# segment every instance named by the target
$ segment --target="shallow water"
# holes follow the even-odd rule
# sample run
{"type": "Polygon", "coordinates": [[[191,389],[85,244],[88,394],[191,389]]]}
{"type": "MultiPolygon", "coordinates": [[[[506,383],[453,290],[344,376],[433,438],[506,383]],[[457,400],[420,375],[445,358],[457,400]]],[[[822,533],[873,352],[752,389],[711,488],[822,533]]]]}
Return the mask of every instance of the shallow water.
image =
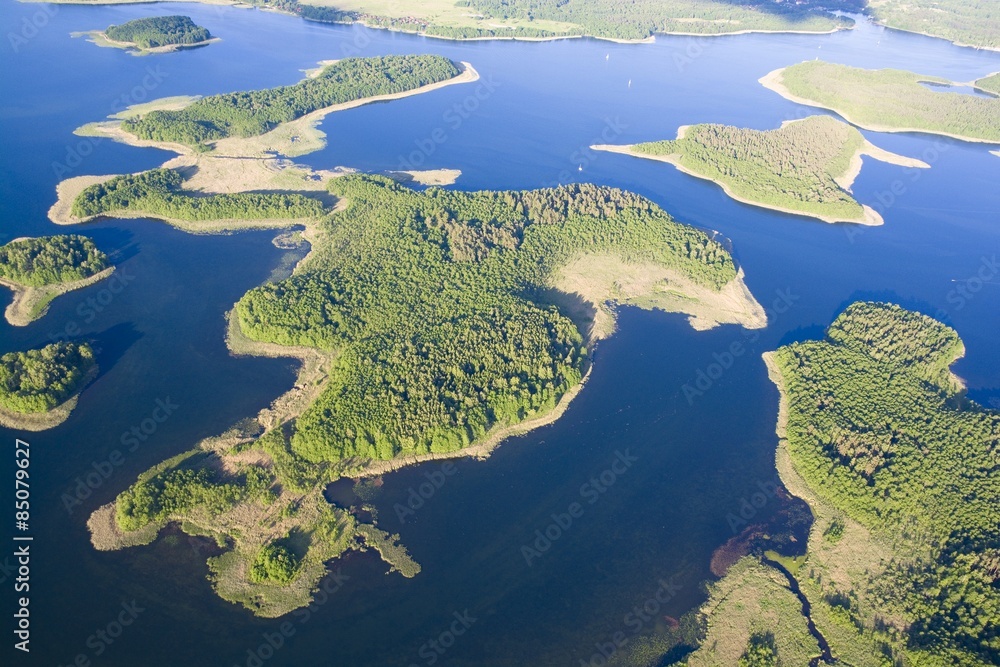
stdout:
{"type": "MultiPolygon", "coordinates": [[[[947,319],[964,338],[968,353],[954,368],[981,402],[1000,401],[1000,276],[991,261],[1000,247],[1000,160],[985,147],[916,135],[864,134],[882,148],[929,161],[933,169],[917,172],[868,160],[853,189],[860,202],[880,208],[887,224],[879,229],[831,225],[738,204],[712,184],[683,175],[668,165],[589,151],[587,145],[672,138],[680,124],[720,122],[764,129],[817,111],[788,102],[756,83],[768,71],[816,56],[856,66],[905,68],[967,82],[1000,69],[1000,54],[958,48],[934,39],[869,27],[828,36],[752,35],[719,38],[661,37],[653,45],[622,45],[590,40],[537,43],[461,43],[310,23],[274,13],[197,5],[87,7],[4,4],[0,25],[6,39],[0,110],[0,240],[58,232],[45,218],[61,177],[151,169],[169,154],[76,137],[71,130],[130,104],[168,95],[203,94],[292,83],[319,60],[355,55],[433,52],[476,65],[481,82],[331,115],[323,124],[329,147],[297,160],[321,168],[344,165],[375,171],[399,168],[461,168],[458,188],[532,188],[578,179],[628,188],[649,196],[678,219],[728,236],[756,297],[772,311],[771,325],[756,337],[732,325],[698,334],[680,316],[623,309],[617,336],[599,345],[592,380],[558,423],[506,443],[486,462],[462,461],[403,523],[394,509],[442,469],[438,463],[389,474],[376,502],[382,527],[400,534],[424,572],[406,581],[369,555],[352,555],[333,567],[348,578],[309,615],[293,614],[276,651],[282,621],[259,620],[211,593],[199,542],[175,536],[147,547],[109,554],[95,552],[87,541],[85,518],[148,467],[255,412],[292,385],[291,361],[231,358],[223,347],[224,313],[247,289],[263,281],[283,261],[268,232],[194,237],[154,221],[109,221],[80,228],[117,257],[128,287],[111,296],[100,284],[58,299],[47,317],[22,330],[0,324],[0,352],[42,345],[74,324],[99,343],[102,374],[64,426],[29,438],[33,448],[32,656],[28,662],[4,644],[2,664],[69,664],[80,653],[100,665],[375,665],[431,664],[420,646],[450,629],[456,612],[476,619],[436,663],[459,665],[577,665],[617,631],[632,632],[625,615],[672,578],[676,591],[660,613],[677,617],[701,602],[711,552],[733,534],[727,517],[772,477],[777,397],[758,355],[783,343],[816,337],[843,307],[859,298],[888,299],[947,319]],[[69,33],[166,12],[188,14],[223,40],[206,48],[141,58],[69,37],[69,33]],[[121,434],[149,417],[159,398],[179,406],[89,497],[67,511],[61,498],[120,447],[121,434]],[[585,509],[529,566],[522,551],[575,501],[585,509]],[[110,644],[88,639],[133,599],[145,611],[110,644]],[[592,478],[609,469],[619,451],[637,460],[591,503],[592,478]],[[719,362],[730,366],[690,403],[682,390],[719,362]],[[24,43],[9,38],[42,15],[46,24],[24,43]],[[737,340],[748,350],[728,363],[723,354],[737,340]]],[[[13,610],[10,579],[4,582],[3,615],[13,610]]],[[[0,459],[4,478],[13,472],[13,456],[0,459]]],[[[769,500],[757,518],[770,516],[779,504],[769,500]]]]}

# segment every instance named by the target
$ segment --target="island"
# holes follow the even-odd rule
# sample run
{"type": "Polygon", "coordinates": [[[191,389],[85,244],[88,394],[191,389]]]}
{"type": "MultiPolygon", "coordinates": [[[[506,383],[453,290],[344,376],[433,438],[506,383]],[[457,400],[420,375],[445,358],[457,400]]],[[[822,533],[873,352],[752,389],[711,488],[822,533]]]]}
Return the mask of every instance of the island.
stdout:
{"type": "MultiPolygon", "coordinates": [[[[131,107],[108,120],[78,128],[78,134],[111,138],[135,146],[160,148],[179,154],[159,169],[137,174],[75,177],[62,182],[57,189],[58,198],[48,215],[56,224],[77,224],[101,217],[155,217],[190,232],[201,233],[251,228],[285,227],[314,220],[328,212],[326,180],[352,171],[344,168],[319,171],[295,164],[287,158],[308,154],[325,146],[325,135],[316,127],[326,115],[377,101],[386,101],[478,80],[478,72],[468,63],[455,63],[441,56],[407,55],[325,61],[298,84],[263,90],[201,97],[172,97],[131,107]]],[[[405,176],[415,182],[447,182],[459,174],[451,169],[432,173],[410,172],[405,176]]]]}
{"type": "Polygon", "coordinates": [[[783,556],[766,550],[746,557],[712,586],[708,603],[669,637],[695,649],[685,657],[685,665],[840,663],[854,665],[983,665],[1000,663],[1000,481],[996,474],[1000,449],[1000,414],[968,400],[962,381],[948,369],[965,351],[957,332],[928,316],[885,303],[858,302],[848,307],[827,329],[825,340],[792,343],[764,356],[769,374],[779,390],[777,467],[785,488],[808,503],[814,518],[804,554],[783,556]],[[769,662],[749,661],[756,652],[773,653],[769,662]]]}
{"type": "Polygon", "coordinates": [[[802,120],[786,122],[777,130],[764,131],[714,124],[706,124],[680,127],[676,140],[658,141],[626,146],[596,145],[590,148],[668,162],[685,173],[718,183],[730,197],[742,202],[778,211],[809,216],[828,222],[847,222],[879,226],[884,220],[873,208],[859,204],[851,195],[850,189],[862,166],[862,157],[866,155],[893,164],[914,168],[930,167],[926,163],[885,151],[868,142],[858,130],[829,116],[813,116],[802,120]]]}
{"type": "Polygon", "coordinates": [[[337,203],[330,214],[307,225],[304,235],[313,247],[290,277],[248,291],[230,313],[228,343],[234,353],[294,357],[302,361],[296,387],[251,421],[143,474],[135,484],[90,518],[91,538],[97,549],[116,549],[153,540],[164,525],[176,522],[187,533],[212,536],[226,551],[210,561],[216,593],[263,616],[279,616],[308,603],[328,561],[348,549],[371,547],[407,577],[420,571],[395,537],[323,499],[324,487],[338,478],[368,478],[419,461],[462,456],[485,457],[507,437],[554,421],[585,383],[593,344],[614,332],[614,303],[685,313],[697,329],[729,322],[758,329],[766,324],[765,314],[744,285],[742,273],[723,246],[705,233],[675,222],[652,202],[629,192],[587,184],[524,192],[458,192],[435,187],[416,192],[385,176],[350,174],[329,180],[328,186],[337,203]]]}
{"type": "Polygon", "coordinates": [[[941,78],[895,69],[869,70],[814,60],[773,71],[759,80],[763,85],[793,102],[832,110],[859,127],[879,132],[920,132],[941,135],[967,141],[1000,144],[1000,125],[995,121],[1000,115],[1000,98],[950,92],[946,88],[958,84],[941,78]]]}
{"type": "Polygon", "coordinates": [[[187,48],[194,48],[207,45],[218,40],[206,28],[196,25],[190,17],[175,15],[143,18],[130,21],[120,25],[111,25],[103,31],[93,31],[82,33],[73,33],[73,36],[88,36],[91,41],[99,46],[118,48],[126,50],[136,55],[146,55],[160,53],[167,53],[187,48]]]}
{"type": "Polygon", "coordinates": [[[56,342],[39,349],[6,353],[0,357],[0,424],[8,428],[31,431],[41,431],[55,427],[67,419],[76,405],[78,396],[85,386],[98,375],[93,349],[87,343],[56,342]]]}
{"type": "Polygon", "coordinates": [[[15,298],[5,311],[6,322],[14,326],[24,326],[45,315],[52,300],[61,294],[88,286],[109,277],[115,268],[110,265],[107,255],[98,249],[91,239],[76,235],[63,235],[49,237],[16,239],[0,247],[0,284],[12,290],[15,298]]]}

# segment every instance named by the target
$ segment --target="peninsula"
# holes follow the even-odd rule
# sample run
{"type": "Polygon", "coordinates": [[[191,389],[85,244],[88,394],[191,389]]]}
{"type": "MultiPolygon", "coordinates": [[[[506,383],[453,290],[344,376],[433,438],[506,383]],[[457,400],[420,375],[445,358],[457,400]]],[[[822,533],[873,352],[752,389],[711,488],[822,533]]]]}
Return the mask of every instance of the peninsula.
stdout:
{"type": "Polygon", "coordinates": [[[832,110],[853,124],[866,129],[883,132],[920,132],[941,135],[967,141],[1000,144],[1000,97],[988,97],[935,90],[924,84],[935,84],[940,87],[958,85],[945,79],[894,69],[868,70],[814,60],[773,71],[759,80],[763,85],[793,102],[832,110]]]}
{"type": "Polygon", "coordinates": [[[114,270],[105,254],[99,250],[89,238],[73,235],[62,235],[49,237],[16,239],[0,247],[0,284],[12,290],[15,298],[5,311],[6,321],[14,326],[26,326],[31,322],[44,316],[51,301],[61,294],[91,285],[111,275],[114,270]]]}
{"type": "Polygon", "coordinates": [[[196,25],[188,16],[174,16],[143,17],[120,25],[112,25],[103,31],[93,31],[81,33],[73,33],[73,36],[87,35],[93,43],[100,46],[124,49],[136,55],[145,55],[170,52],[186,48],[194,48],[206,45],[218,40],[206,28],[196,25]]]}
{"type": "Polygon", "coordinates": [[[0,425],[10,428],[31,431],[47,430],[65,421],[76,405],[78,396],[85,386],[98,375],[93,351],[89,345],[66,342],[57,342],[39,349],[7,353],[0,357],[0,425]]]}
{"type": "Polygon", "coordinates": [[[779,130],[762,131],[712,124],[685,126],[679,129],[677,139],[624,146],[596,145],[591,148],[667,162],[688,174],[715,182],[731,197],[742,202],[774,210],[813,217],[828,222],[847,222],[871,225],[883,224],[881,216],[872,207],[860,205],[851,195],[850,189],[862,166],[862,157],[866,155],[893,164],[914,168],[927,168],[926,163],[882,150],[868,142],[858,130],[829,116],[813,116],[802,120],[786,122],[779,130]]]}
{"type": "Polygon", "coordinates": [[[804,556],[790,558],[767,552],[745,557],[711,588],[710,600],[687,626],[695,628],[697,649],[686,658],[686,665],[839,663],[857,665],[899,664],[982,665],[1000,663],[1000,586],[1000,480],[996,475],[1000,414],[967,400],[962,382],[948,370],[965,351],[957,332],[929,317],[890,304],[861,302],[851,305],[828,327],[825,340],[792,343],[764,356],[770,376],[779,389],[777,469],[787,490],[809,503],[814,518],[804,556]],[[751,662],[747,657],[759,652],[770,655],[769,662],[751,662]]]}
{"type": "Polygon", "coordinates": [[[485,456],[505,438],[555,419],[579,390],[590,367],[589,348],[615,329],[611,302],[686,313],[700,329],[724,322],[763,327],[766,319],[725,249],[706,234],[675,222],[649,201],[625,191],[587,185],[523,192],[459,192],[433,188],[417,193],[386,177],[357,174],[332,179],[328,186],[338,202],[332,214],[306,227],[312,250],[289,278],[251,290],[236,305],[230,317],[229,345],[237,353],[296,357],[303,361],[296,387],[242,430],[203,442],[188,454],[155,467],[90,519],[93,543],[102,550],[150,542],[166,523],[178,523],[188,533],[211,535],[228,550],[210,563],[216,593],[263,616],[278,616],[308,603],[328,560],[362,544],[376,549],[407,577],[420,570],[394,538],[323,500],[323,488],[336,478],[369,476],[418,461],[459,456],[485,456]]]}
{"type": "Polygon", "coordinates": [[[1000,96],[1000,72],[998,72],[986,77],[984,77],[974,82],[975,87],[985,92],[998,96],[1000,96]]]}

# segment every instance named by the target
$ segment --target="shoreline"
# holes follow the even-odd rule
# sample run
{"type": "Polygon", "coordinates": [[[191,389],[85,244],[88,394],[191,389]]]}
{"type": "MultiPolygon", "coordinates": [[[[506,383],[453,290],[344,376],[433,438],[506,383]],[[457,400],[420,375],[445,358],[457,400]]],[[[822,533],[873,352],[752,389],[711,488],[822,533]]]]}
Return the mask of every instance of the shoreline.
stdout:
{"type": "MultiPolygon", "coordinates": [[[[378,102],[398,99],[433,91],[447,86],[478,81],[479,73],[469,62],[461,61],[459,74],[449,79],[401,92],[368,97],[322,108],[280,125],[261,135],[247,138],[229,137],[214,142],[209,152],[201,153],[181,144],[140,139],[122,129],[120,119],[132,114],[128,110],[116,114],[117,118],[84,125],[75,133],[106,138],[135,147],[160,149],[177,154],[159,167],[185,172],[184,190],[194,192],[216,194],[259,191],[326,192],[326,181],[351,171],[345,168],[317,170],[295,164],[286,157],[311,153],[325,146],[325,135],[316,128],[326,115],[378,102]]],[[[277,229],[305,224],[310,219],[294,218],[247,220],[237,218],[225,220],[189,221],[138,211],[108,212],[82,219],[72,215],[72,205],[78,195],[88,186],[104,182],[122,174],[100,176],[78,176],[63,180],[56,187],[56,201],[48,211],[49,220],[58,225],[81,224],[99,218],[150,218],[160,220],[189,233],[216,233],[252,229],[277,229]]],[[[409,177],[419,183],[426,178],[433,184],[443,183],[451,176],[458,177],[454,169],[409,172],[409,177]]],[[[162,101],[172,109],[182,108],[198,99],[170,97],[162,101]]],[[[144,113],[157,109],[158,105],[154,102],[141,104],[144,113]]]]}
{"type": "Polygon", "coordinates": [[[95,380],[100,372],[96,363],[87,373],[81,381],[79,388],[68,398],[62,403],[45,412],[33,413],[21,413],[0,406],[0,424],[6,428],[34,432],[44,431],[56,427],[68,419],[78,402],[79,397],[87,386],[95,380]]]}
{"type": "MultiPolygon", "coordinates": [[[[770,72],[758,80],[761,85],[792,102],[833,112],[849,123],[863,129],[875,132],[886,133],[912,133],[942,136],[970,143],[991,146],[1000,144],[1000,140],[990,140],[961,135],[944,131],[905,127],[899,128],[863,123],[853,119],[841,110],[804,98],[799,97],[790,92],[783,84],[783,73],[786,68],[780,68],[770,72]]],[[[963,85],[949,80],[948,85],[963,85]]]]}
{"type": "MultiPolygon", "coordinates": [[[[162,54],[176,52],[181,50],[197,48],[221,41],[220,37],[213,37],[199,42],[186,44],[172,44],[156,47],[141,47],[137,43],[120,41],[109,38],[104,30],[92,30],[90,31],[79,31],[70,33],[70,37],[86,37],[88,41],[101,48],[115,48],[126,51],[132,55],[139,56],[162,54]]],[[[65,4],[97,4],[86,2],[84,3],[62,3],[65,4]]]]}
{"type": "MultiPolygon", "coordinates": [[[[742,203],[778,212],[812,218],[829,224],[849,223],[867,226],[880,226],[884,224],[882,216],[870,206],[857,202],[864,212],[860,218],[849,218],[826,215],[756,201],[734,193],[730,185],[714,178],[697,172],[681,163],[681,154],[653,155],[636,151],[633,145],[618,145],[596,144],[591,149],[669,163],[683,173],[716,184],[731,198],[742,203]]],[[[863,144],[852,157],[846,172],[833,179],[846,193],[851,194],[851,187],[862,170],[864,156],[898,166],[913,168],[930,168],[929,164],[920,160],[892,153],[876,146],[866,139],[863,144]]],[[[675,141],[683,140],[691,126],[685,125],[678,128],[675,141]]],[[[793,120],[782,123],[782,127],[802,120],[793,120]]]]}
{"type": "Polygon", "coordinates": [[[115,270],[115,266],[111,266],[98,273],[80,280],[38,287],[26,286],[16,282],[0,278],[0,285],[9,288],[14,294],[13,300],[4,313],[6,321],[12,326],[23,327],[43,317],[48,311],[50,303],[57,297],[63,294],[83,288],[101,281],[110,276],[115,270]]]}

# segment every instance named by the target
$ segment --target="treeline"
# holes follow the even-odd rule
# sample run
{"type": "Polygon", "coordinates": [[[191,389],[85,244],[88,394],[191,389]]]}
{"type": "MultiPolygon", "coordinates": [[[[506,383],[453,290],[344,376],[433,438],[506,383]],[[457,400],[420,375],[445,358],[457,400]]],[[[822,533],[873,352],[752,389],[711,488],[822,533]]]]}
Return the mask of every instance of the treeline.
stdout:
{"type": "Polygon", "coordinates": [[[1000,96],[1000,72],[978,80],[974,83],[977,87],[987,92],[1000,96]]]}
{"type": "Polygon", "coordinates": [[[879,22],[894,28],[932,35],[965,45],[995,49],[1000,48],[1000,12],[995,0],[870,0],[868,10],[879,22]]]}
{"type": "Polygon", "coordinates": [[[45,412],[61,404],[77,391],[95,363],[93,349],[87,344],[57,342],[39,349],[4,354],[0,359],[0,407],[20,413],[36,413],[45,412]]]}
{"type": "Polygon", "coordinates": [[[862,524],[886,542],[894,544],[895,555],[877,579],[853,582],[860,591],[829,592],[828,600],[848,622],[875,639],[890,660],[903,663],[972,665],[1000,664],[1000,414],[967,402],[945,369],[964,349],[956,332],[931,318],[888,304],[858,303],[848,308],[829,328],[827,340],[797,343],[781,348],[775,355],[788,393],[788,446],[796,469],[823,500],[862,524]],[[872,619],[855,600],[868,599],[877,617],[872,619]]]}
{"type": "Polygon", "coordinates": [[[579,330],[554,307],[535,304],[524,295],[550,285],[560,266],[582,252],[610,252],[631,261],[655,262],[677,270],[715,289],[735,278],[735,268],[725,249],[702,233],[676,223],[648,200],[620,190],[589,185],[525,192],[459,192],[432,188],[421,194],[377,176],[347,176],[331,181],[331,190],[349,204],[324,224],[327,234],[306,269],[283,281],[252,290],[236,305],[241,331],[254,340],[339,351],[326,389],[296,422],[287,453],[280,439],[267,446],[277,454],[276,463],[302,479],[295,458],[316,462],[353,458],[388,459],[403,453],[447,452],[465,447],[496,427],[515,424],[552,409],[560,398],[580,381],[587,355],[579,330]]]}
{"type": "Polygon", "coordinates": [[[514,19],[559,21],[580,26],[582,34],[617,39],[644,39],[655,34],[675,32],[707,34],[729,33],[745,30],[779,30],[827,31],[852,26],[852,20],[831,15],[827,9],[859,10],[864,0],[807,0],[797,3],[782,2],[775,0],[745,0],[739,3],[721,2],[713,0],[635,0],[625,3],[614,0],[468,0],[467,5],[491,19],[500,20],[514,19]]]}
{"type": "Polygon", "coordinates": [[[869,70],[815,60],[790,66],[784,70],[782,82],[791,94],[835,111],[860,126],[900,130],[909,129],[934,133],[947,133],[974,140],[1000,142],[1000,98],[945,92],[929,88],[924,83],[949,84],[946,80],[893,69],[869,70]]]}
{"type": "Polygon", "coordinates": [[[188,45],[208,41],[212,36],[206,28],[196,25],[189,16],[174,16],[161,16],[137,19],[120,25],[111,25],[105,31],[105,35],[112,40],[132,43],[141,48],[153,48],[172,45],[188,45]]]}
{"type": "Polygon", "coordinates": [[[59,235],[47,237],[19,239],[0,247],[0,277],[24,286],[39,287],[82,280],[107,269],[110,265],[107,255],[98,249],[91,239],[76,235],[59,235]]]}
{"type": "Polygon", "coordinates": [[[457,66],[447,58],[431,55],[399,55],[367,58],[348,58],[329,65],[319,74],[293,85],[261,90],[230,93],[205,97],[180,110],[156,110],[140,117],[123,120],[123,129],[143,139],[187,144],[200,150],[207,150],[206,142],[230,136],[248,137],[262,134],[282,123],[290,121],[322,108],[375,96],[403,92],[452,78],[460,74],[457,66]]]}
{"type": "Polygon", "coordinates": [[[191,467],[189,462],[183,466],[172,468],[138,481],[118,496],[116,502],[116,522],[123,531],[134,531],[149,525],[182,518],[195,509],[211,515],[217,515],[230,509],[240,502],[261,495],[271,484],[274,478],[263,467],[247,466],[239,478],[225,479],[216,472],[203,467],[191,467]]]}
{"type": "Polygon", "coordinates": [[[764,131],[712,124],[690,126],[681,140],[652,142],[636,145],[633,150],[650,155],[679,154],[681,164],[697,174],[725,184],[738,196],[758,203],[843,219],[861,219],[864,209],[834,180],[846,173],[853,156],[864,144],[864,138],[858,130],[829,116],[813,116],[772,131],[764,131]]]}
{"type": "Polygon", "coordinates": [[[146,172],[118,176],[106,182],[87,187],[75,199],[71,209],[74,216],[82,218],[109,213],[124,212],[139,213],[186,221],[248,220],[318,218],[324,214],[324,208],[320,200],[299,194],[263,193],[240,193],[194,196],[184,193],[181,189],[183,178],[174,170],[158,168],[146,172]]]}

